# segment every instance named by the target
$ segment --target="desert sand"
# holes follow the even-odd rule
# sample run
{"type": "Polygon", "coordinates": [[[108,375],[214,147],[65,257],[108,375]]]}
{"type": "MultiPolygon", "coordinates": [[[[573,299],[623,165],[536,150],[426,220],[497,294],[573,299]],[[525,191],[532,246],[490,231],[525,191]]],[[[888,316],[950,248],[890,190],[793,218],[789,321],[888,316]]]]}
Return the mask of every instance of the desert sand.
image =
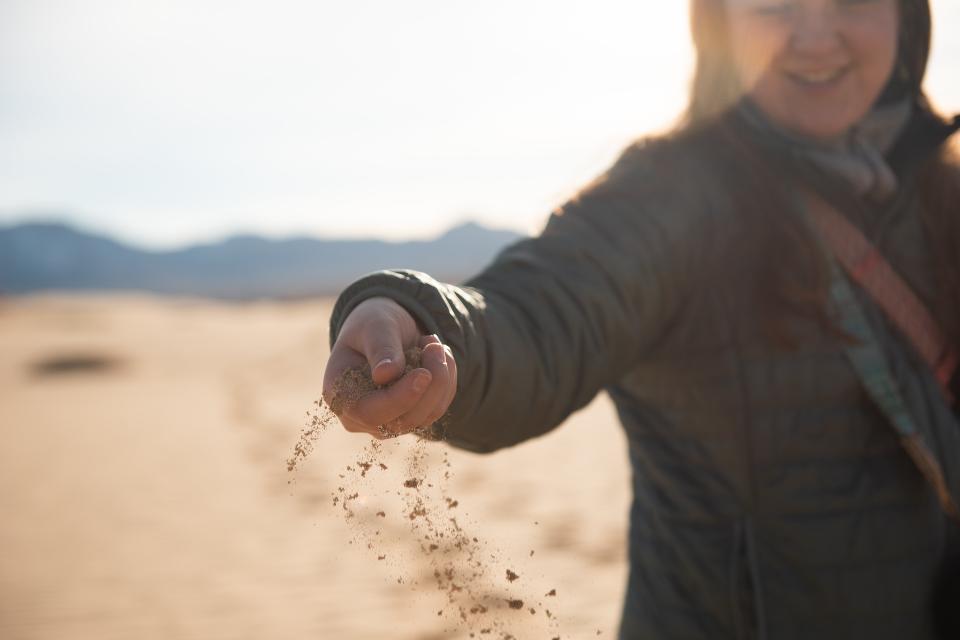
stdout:
{"type": "Polygon", "coordinates": [[[486,637],[445,611],[446,597],[432,585],[433,556],[422,551],[394,491],[415,448],[426,446],[427,478],[439,478],[443,451],[448,451],[449,491],[464,529],[479,540],[491,595],[525,599],[524,611],[501,610],[488,613],[517,638],[614,638],[626,575],[625,547],[629,476],[624,441],[609,400],[603,395],[548,436],[484,457],[409,438],[390,441],[379,455],[391,470],[353,481],[355,517],[331,502],[346,467],[358,459],[371,440],[331,427],[291,477],[285,465],[319,390],[327,348],[330,301],[232,304],[147,297],[89,295],[0,299],[0,620],[0,636],[6,640],[358,638],[428,639],[486,637]],[[551,618],[525,611],[549,605],[551,618]]]}

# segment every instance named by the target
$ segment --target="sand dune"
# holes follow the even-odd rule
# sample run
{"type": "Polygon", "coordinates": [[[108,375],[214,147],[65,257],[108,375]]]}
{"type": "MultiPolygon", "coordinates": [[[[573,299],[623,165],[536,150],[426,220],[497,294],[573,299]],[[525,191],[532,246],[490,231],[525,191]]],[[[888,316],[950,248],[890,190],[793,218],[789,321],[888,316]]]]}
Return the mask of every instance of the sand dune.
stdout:
{"type": "MultiPolygon", "coordinates": [[[[359,495],[353,519],[331,502],[346,467],[363,454],[369,440],[334,428],[324,433],[290,485],[285,464],[318,391],[327,344],[329,301],[232,305],[141,297],[48,296],[0,301],[0,509],[0,637],[5,639],[220,638],[465,638],[494,622],[520,639],[614,637],[624,580],[628,470],[624,442],[608,400],[603,396],[551,435],[485,458],[449,449],[451,478],[445,490],[456,498],[462,528],[478,539],[488,573],[480,586],[494,599],[511,595],[536,608],[550,588],[558,593],[547,602],[554,619],[525,611],[495,610],[473,627],[459,624],[431,577],[437,559],[423,552],[394,491],[417,444],[411,438],[390,442],[380,454],[391,470],[352,481],[359,495]],[[507,567],[522,577],[509,585],[502,577],[507,567]]],[[[426,448],[431,478],[441,478],[443,444],[426,448]]]]}

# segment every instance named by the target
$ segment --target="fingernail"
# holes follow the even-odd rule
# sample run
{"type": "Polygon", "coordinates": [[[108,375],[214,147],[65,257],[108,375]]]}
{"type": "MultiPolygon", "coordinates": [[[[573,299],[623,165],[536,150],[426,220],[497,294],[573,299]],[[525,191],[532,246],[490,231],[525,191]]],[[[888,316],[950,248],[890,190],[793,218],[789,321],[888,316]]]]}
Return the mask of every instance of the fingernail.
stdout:
{"type": "Polygon", "coordinates": [[[415,392],[420,393],[424,391],[429,385],[431,376],[427,373],[421,373],[416,375],[413,384],[413,388],[415,392]]]}
{"type": "Polygon", "coordinates": [[[375,368],[378,368],[385,365],[390,365],[394,361],[390,358],[388,357],[381,360],[376,364],[375,368]]]}

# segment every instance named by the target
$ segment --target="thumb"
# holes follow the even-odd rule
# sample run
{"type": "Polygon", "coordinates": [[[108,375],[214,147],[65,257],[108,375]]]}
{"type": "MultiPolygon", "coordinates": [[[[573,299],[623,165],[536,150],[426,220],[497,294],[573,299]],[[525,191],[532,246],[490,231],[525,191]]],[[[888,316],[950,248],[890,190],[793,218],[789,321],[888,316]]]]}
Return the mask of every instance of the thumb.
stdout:
{"type": "Polygon", "coordinates": [[[363,346],[363,351],[371,370],[371,375],[374,383],[378,385],[385,385],[401,377],[405,367],[405,359],[400,332],[394,328],[382,326],[381,330],[367,332],[363,346]]]}

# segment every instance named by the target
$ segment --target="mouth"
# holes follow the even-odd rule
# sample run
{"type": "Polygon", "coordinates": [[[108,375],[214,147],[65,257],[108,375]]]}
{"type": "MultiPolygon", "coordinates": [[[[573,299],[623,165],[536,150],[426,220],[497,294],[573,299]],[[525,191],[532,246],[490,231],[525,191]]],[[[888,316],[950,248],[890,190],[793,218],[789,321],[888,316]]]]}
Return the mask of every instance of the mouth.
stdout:
{"type": "Polygon", "coordinates": [[[811,88],[826,88],[836,84],[849,72],[850,66],[843,66],[831,69],[796,71],[786,71],[785,75],[793,81],[803,86],[811,88]]]}

